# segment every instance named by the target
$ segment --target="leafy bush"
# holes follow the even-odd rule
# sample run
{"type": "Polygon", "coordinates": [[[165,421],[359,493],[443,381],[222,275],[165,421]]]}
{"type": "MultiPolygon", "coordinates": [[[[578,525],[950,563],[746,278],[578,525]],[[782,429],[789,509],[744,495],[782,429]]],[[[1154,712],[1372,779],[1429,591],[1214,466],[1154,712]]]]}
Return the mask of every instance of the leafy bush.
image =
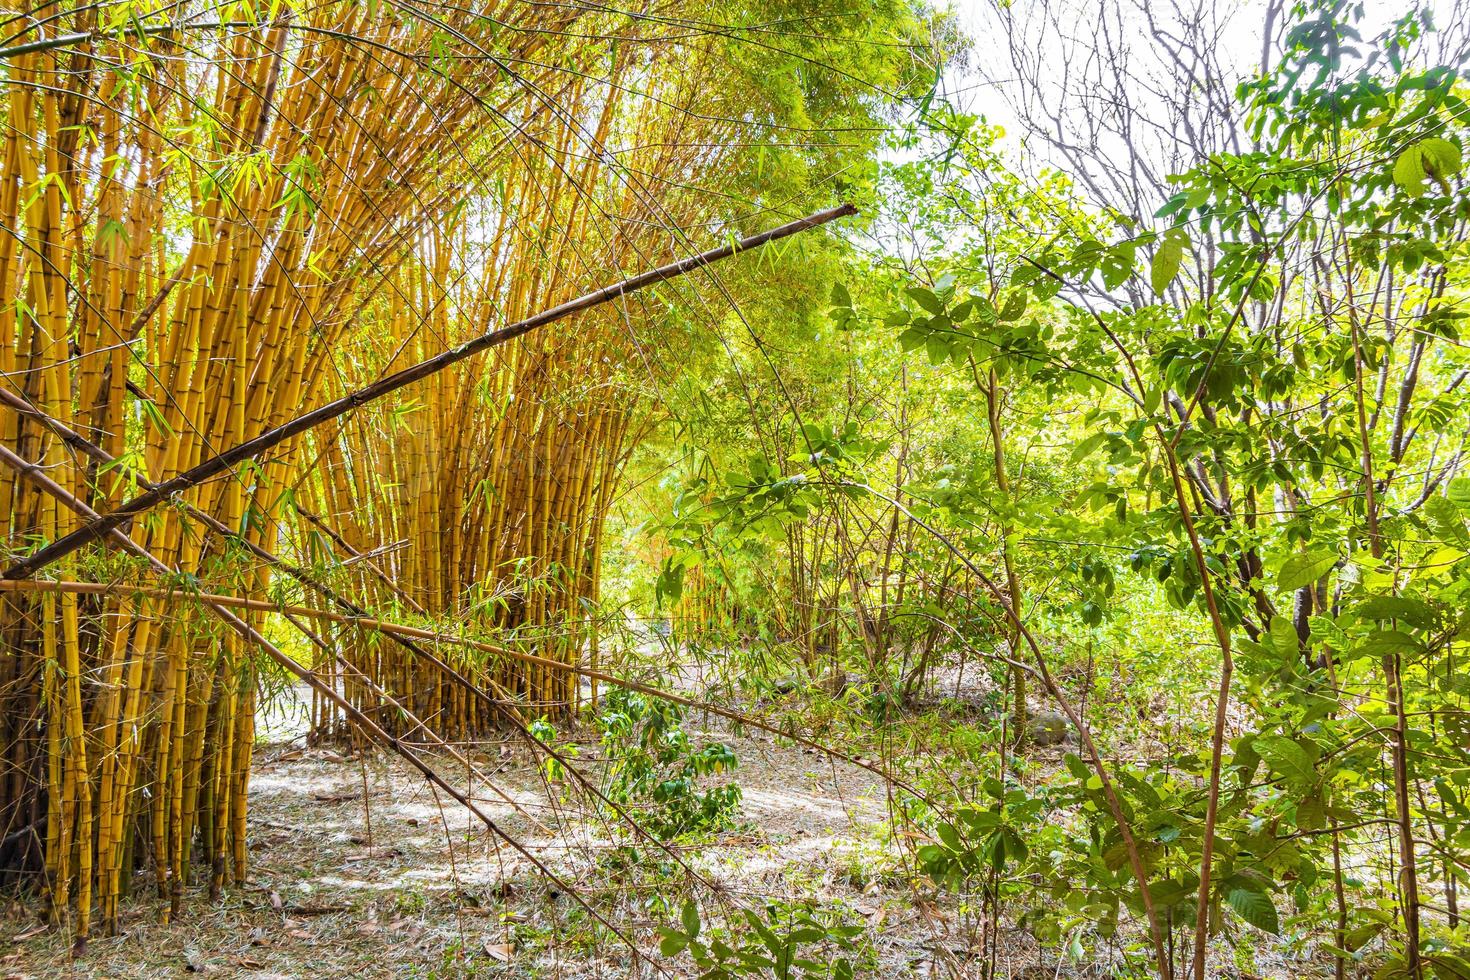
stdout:
{"type": "Polygon", "coordinates": [[[596,723],[608,762],[603,790],[611,801],[637,809],[640,822],[647,830],[665,840],[691,833],[712,832],[733,826],[742,791],[734,782],[699,790],[699,779],[735,769],[739,763],[730,747],[718,742],[696,749],[681,726],[684,716],[680,706],[618,689],[608,694],[596,723]]]}
{"type": "Polygon", "coordinates": [[[702,925],[697,905],[691,900],[683,909],[680,927],[662,927],[661,954],[672,957],[687,950],[701,971],[700,980],[732,980],[743,977],[768,977],[774,980],[850,980],[855,976],[854,955],[858,950],[856,940],[864,933],[863,927],[848,923],[840,910],[824,909],[808,903],[767,902],[762,914],[742,908],[746,929],[714,928],[701,940],[702,925]]]}

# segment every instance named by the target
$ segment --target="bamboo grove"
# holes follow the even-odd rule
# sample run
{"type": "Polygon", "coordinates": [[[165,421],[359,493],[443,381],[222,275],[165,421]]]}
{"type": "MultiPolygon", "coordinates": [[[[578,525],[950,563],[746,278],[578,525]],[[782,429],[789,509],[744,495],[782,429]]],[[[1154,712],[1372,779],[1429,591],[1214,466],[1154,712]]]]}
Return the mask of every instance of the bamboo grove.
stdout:
{"type": "MultiPolygon", "coordinates": [[[[502,634],[530,630],[527,642],[565,660],[597,641],[585,622],[596,596],[601,528],[637,400],[637,387],[622,367],[634,353],[626,321],[616,313],[593,313],[565,334],[517,345],[484,365],[434,376],[410,402],[360,414],[320,446],[319,481],[302,490],[338,537],[305,521],[303,551],[315,546],[355,564],[349,586],[355,594],[374,595],[380,607],[482,625],[502,634]],[[403,545],[377,559],[365,556],[378,542],[403,545]]],[[[597,144],[628,142],[619,130],[648,141],[609,173],[597,156],[571,160],[566,147],[517,170],[514,184],[501,185],[493,213],[456,216],[459,230],[440,228],[400,270],[395,294],[411,297],[406,307],[387,304],[371,319],[362,351],[350,348],[340,377],[348,385],[409,363],[462,340],[495,316],[513,321],[576,295],[620,268],[636,268],[672,228],[699,224],[705,201],[677,188],[677,175],[718,173],[730,135],[720,123],[701,133],[685,112],[668,109],[698,100],[697,72],[670,78],[669,91],[630,110],[620,98],[605,98],[594,126],[597,144]],[[391,350],[393,357],[380,365],[367,345],[391,350]],[[532,210],[543,216],[534,228],[515,219],[532,210]],[[494,275],[468,275],[465,268],[494,270],[494,275]],[[628,217],[599,221],[598,212],[628,217]],[[406,311],[431,310],[427,319],[406,311]]],[[[359,636],[352,657],[356,669],[409,697],[417,713],[457,736],[472,733],[487,721],[483,707],[388,648],[359,636]]],[[[486,679],[537,714],[564,712],[576,695],[572,673],[487,669],[486,679]]],[[[574,108],[590,95],[568,94],[574,108]]]]}
{"type": "MultiPolygon", "coordinates": [[[[787,204],[871,143],[871,108],[854,108],[838,47],[829,77],[801,76],[815,62],[707,28],[711,11],[697,4],[658,4],[636,15],[590,7],[507,3],[420,7],[408,3],[222,4],[196,8],[123,2],[75,7],[40,3],[7,21],[0,106],[6,122],[0,178],[0,298],[3,302],[0,522],[10,555],[25,556],[155,484],[165,484],[316,407],[493,329],[692,251],[695,239],[773,223],[760,205],[733,193],[737,179],[787,204]]],[[[640,417],[631,364],[650,364],[646,341],[733,286],[707,271],[689,289],[673,286],[567,319],[557,330],[502,347],[241,461],[115,528],[114,546],[80,548],[43,569],[40,579],[107,584],[105,590],[22,588],[0,596],[0,877],[39,888],[84,942],[95,913],[110,931],[137,870],[147,870],[174,913],[191,882],[218,889],[247,875],[246,818],[261,643],[287,623],[255,604],[229,629],[188,594],[215,593],[330,605],[280,570],[283,553],[365,609],[502,638],[537,656],[529,662],[453,653],[460,670],[535,715],[564,709],[578,697],[575,673],[546,666],[595,656],[600,529],[640,417]]],[[[447,682],[438,662],[341,621],[290,646],[318,680],[317,731],[341,733],[357,708],[380,724],[464,737],[491,724],[484,701],[447,682]]],[[[916,68],[893,56],[886,82],[916,68]]]]}

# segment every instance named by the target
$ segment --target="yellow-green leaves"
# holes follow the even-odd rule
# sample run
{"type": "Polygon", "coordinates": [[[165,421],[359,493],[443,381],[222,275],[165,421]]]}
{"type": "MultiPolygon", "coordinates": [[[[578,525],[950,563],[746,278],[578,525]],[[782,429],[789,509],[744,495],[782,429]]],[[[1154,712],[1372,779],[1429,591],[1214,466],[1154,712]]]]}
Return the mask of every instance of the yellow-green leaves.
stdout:
{"type": "Polygon", "coordinates": [[[906,288],[905,292],[926,312],[932,315],[939,315],[944,312],[945,302],[935,291],[919,286],[906,288]]]}
{"type": "Polygon", "coordinates": [[[1299,788],[1312,785],[1316,778],[1313,754],[1297,741],[1282,735],[1258,736],[1253,743],[1256,751],[1273,772],[1281,776],[1289,783],[1299,788]]]}
{"type": "Polygon", "coordinates": [[[1425,193],[1427,180],[1432,180],[1448,194],[1449,188],[1449,179],[1460,171],[1462,164],[1461,150],[1457,145],[1443,138],[1432,137],[1414,144],[1400,153],[1393,167],[1393,179],[1400,187],[1413,196],[1421,196],[1425,193]]]}
{"type": "Polygon", "coordinates": [[[829,313],[836,328],[840,331],[850,330],[858,324],[858,316],[850,292],[842,282],[833,283],[831,294],[831,309],[829,313]]]}
{"type": "Polygon", "coordinates": [[[1278,574],[1278,588],[1287,591],[1293,591],[1313,583],[1332,568],[1338,559],[1335,552],[1323,550],[1292,555],[1283,563],[1278,574]]]}
{"type": "Polygon", "coordinates": [[[1120,287],[1133,273],[1136,257],[1137,242],[1133,240],[1125,240],[1108,248],[1103,252],[1099,265],[1105,287],[1110,290],[1120,287]]]}
{"type": "Polygon", "coordinates": [[[1295,626],[1288,617],[1281,615],[1274,615],[1270,621],[1269,630],[1270,646],[1284,660],[1288,661],[1296,658],[1300,650],[1300,641],[1295,626]]]}
{"type": "Polygon", "coordinates": [[[1181,229],[1171,229],[1161,240],[1151,261],[1150,270],[1151,285],[1155,293],[1163,295],[1180,270],[1183,257],[1189,246],[1188,236],[1181,229]]]}
{"type": "Polygon", "coordinates": [[[1350,652],[1349,658],[1367,657],[1379,658],[1396,654],[1415,654],[1424,652],[1424,645],[1411,634],[1397,630],[1378,630],[1369,635],[1364,641],[1350,652]]]}

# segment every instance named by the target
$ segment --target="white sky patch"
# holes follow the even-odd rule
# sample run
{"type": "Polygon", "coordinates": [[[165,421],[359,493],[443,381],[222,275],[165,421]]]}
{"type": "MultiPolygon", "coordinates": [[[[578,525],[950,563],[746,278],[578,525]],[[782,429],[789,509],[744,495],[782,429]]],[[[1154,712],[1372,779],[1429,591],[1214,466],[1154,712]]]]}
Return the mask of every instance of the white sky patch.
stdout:
{"type": "MultiPolygon", "coordinates": [[[[1032,40],[1035,53],[1054,70],[1051,77],[1060,79],[1065,63],[1091,45],[1101,11],[1116,12],[1132,36],[1118,40],[1129,44],[1136,68],[1148,69],[1141,62],[1164,54],[1150,37],[1150,15],[1155,27],[1167,31],[1185,15],[1207,20],[1216,39],[1213,52],[1235,83],[1259,71],[1268,0],[1199,0],[1188,10],[1178,2],[1151,3],[1147,0],[1016,0],[1009,6],[1019,21],[1039,21],[1050,14],[1061,25],[1061,31],[1038,31],[1032,40]]],[[[1006,85],[1018,82],[1010,73],[1005,29],[997,14],[998,0],[951,0],[950,7],[973,43],[968,65],[954,66],[946,73],[940,92],[953,105],[1015,135],[1021,127],[1006,85]]],[[[1465,54],[1469,7],[1454,0],[1430,0],[1418,6],[1428,10],[1437,32],[1426,42],[1428,57],[1447,63],[1465,54]]],[[[1357,29],[1367,45],[1410,9],[1405,3],[1365,0],[1357,29]]],[[[1273,58],[1279,56],[1279,42],[1290,25],[1290,0],[1278,0],[1279,10],[1273,25],[1273,58]]]]}

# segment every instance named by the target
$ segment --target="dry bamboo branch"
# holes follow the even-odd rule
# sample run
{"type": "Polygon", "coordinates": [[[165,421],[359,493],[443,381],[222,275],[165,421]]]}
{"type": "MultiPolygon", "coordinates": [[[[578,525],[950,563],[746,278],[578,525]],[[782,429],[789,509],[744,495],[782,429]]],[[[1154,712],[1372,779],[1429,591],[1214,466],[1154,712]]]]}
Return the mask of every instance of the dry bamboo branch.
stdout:
{"type": "Polygon", "coordinates": [[[267,612],[318,619],[383,633],[460,646],[516,660],[550,670],[566,672],[720,717],[792,741],[836,760],[871,772],[892,785],[927,801],[927,797],[918,789],[880,766],[831,748],[816,740],[734,710],[582,666],[562,662],[489,643],[365,617],[352,617],[303,606],[295,606],[222,594],[191,592],[184,589],[52,580],[0,580],[0,592],[61,592],[96,595],[124,594],[174,601],[195,600],[229,608],[267,612]]]}
{"type": "Polygon", "coordinates": [[[489,332],[280,425],[207,460],[89,522],[0,573],[0,578],[21,579],[30,577],[43,568],[102,536],[174,495],[226,471],[238,463],[255,458],[283,442],[474,355],[524,335],[537,328],[727,258],[856,213],[854,206],[844,204],[735,242],[660,267],[603,288],[506,327],[489,332]]]}
{"type": "MultiPolygon", "coordinates": [[[[627,946],[637,960],[646,959],[635,941],[612,923],[522,844],[504,830],[469,797],[446,780],[398,738],[384,731],[369,717],[344,699],[311,671],[295,661],[221,603],[205,598],[201,603],[230,628],[266,653],[273,661],[342,709],[355,724],[373,740],[392,750],[416,769],[431,783],[443,790],[480,820],[489,831],[504,841],[524,857],[549,881],[572,896],[589,914],[627,946]]],[[[0,459],[80,515],[90,520],[97,520],[96,513],[48,477],[41,468],[17,455],[6,447],[0,445],[0,459]]],[[[121,531],[112,528],[107,534],[130,553],[145,560],[154,571],[163,574],[173,574],[171,569],[121,531]]],[[[84,948],[86,936],[83,932],[77,939],[78,948],[84,948]]],[[[649,962],[661,972],[667,974],[656,962],[649,962]]]]}
{"type": "MultiPolygon", "coordinates": [[[[691,867],[662,839],[648,833],[618,804],[609,798],[553,747],[533,737],[511,702],[491,694],[472,682],[450,664],[418,645],[398,630],[388,629],[382,631],[413,655],[423,658],[510,723],[514,731],[533,748],[551,756],[589,793],[611,809],[643,838],[663,850],[692,876],[708,883],[704,876],[691,867]]],[[[302,569],[275,556],[191,505],[185,504],[185,512],[217,533],[230,537],[257,557],[321,595],[345,613],[343,623],[359,623],[371,617],[371,613],[337,593],[302,569]]],[[[75,449],[101,463],[112,464],[116,462],[108,453],[58,421],[49,417],[10,392],[0,389],[0,403],[37,420],[75,449]]],[[[120,471],[146,487],[152,485],[125,466],[118,466],[120,471]]],[[[531,821],[537,822],[511,799],[501,796],[531,821]]],[[[413,721],[432,736],[434,732],[421,720],[411,715],[413,721]]],[[[299,626],[297,617],[287,611],[286,620],[299,626]]],[[[386,692],[377,689],[381,697],[398,706],[386,692]]],[[[339,655],[334,655],[337,662],[351,668],[339,655]]],[[[366,684],[372,684],[371,680],[356,672],[366,684]]],[[[314,634],[309,634],[315,643],[322,644],[314,634]]],[[[177,594],[160,592],[160,598],[177,594]]],[[[304,514],[316,522],[320,519],[304,514]]],[[[215,597],[222,603],[225,597],[215,597]]]]}

